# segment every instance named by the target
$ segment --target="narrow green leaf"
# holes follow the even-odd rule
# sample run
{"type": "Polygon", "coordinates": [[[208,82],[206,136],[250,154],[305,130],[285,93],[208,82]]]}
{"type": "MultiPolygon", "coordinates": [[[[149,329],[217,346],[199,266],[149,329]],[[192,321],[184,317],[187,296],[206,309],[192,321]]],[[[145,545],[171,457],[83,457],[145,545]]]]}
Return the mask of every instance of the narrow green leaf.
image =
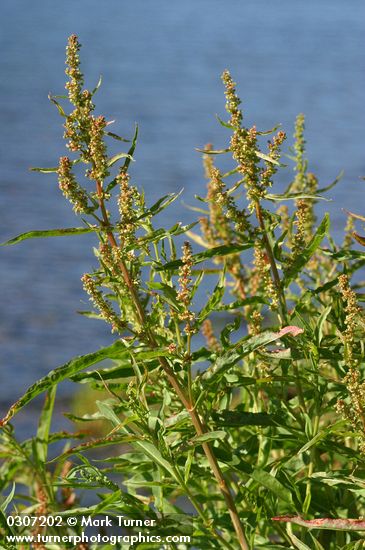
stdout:
{"type": "Polygon", "coordinates": [[[177,193],[170,193],[162,197],[142,214],[137,220],[141,220],[147,217],[154,216],[161,212],[166,208],[173,202],[182,194],[183,190],[182,190],[177,193]]]}
{"type": "Polygon", "coordinates": [[[125,142],[127,143],[131,141],[120,136],[115,133],[108,131],[104,133],[114,139],[118,141],[125,142]]]}
{"type": "Polygon", "coordinates": [[[132,156],[127,153],[122,152],[115,155],[108,160],[108,166],[110,167],[114,165],[117,161],[123,158],[128,158],[132,161],[134,162],[134,160],[132,156]]]}
{"type": "Polygon", "coordinates": [[[36,438],[36,443],[35,447],[37,456],[37,460],[42,464],[46,463],[49,441],[49,437],[54,406],[55,399],[56,395],[57,385],[52,386],[46,394],[45,401],[40,417],[36,438]]]}
{"type": "Polygon", "coordinates": [[[221,125],[226,128],[234,130],[237,130],[237,127],[223,120],[216,114],[216,118],[221,125]]]}
{"type": "Polygon", "coordinates": [[[217,311],[228,311],[242,308],[247,305],[258,304],[266,304],[270,303],[264,298],[260,296],[253,296],[248,298],[237,300],[229,304],[224,304],[218,307],[217,306],[217,311]]]}
{"type": "MultiPolygon", "coordinates": [[[[209,155],[213,155],[224,154],[230,152],[230,148],[215,150],[196,148],[196,151],[209,155]]],[[[276,160],[265,154],[260,151],[255,151],[256,155],[261,159],[276,165],[281,166],[285,166],[276,160]]]]}
{"type": "Polygon", "coordinates": [[[8,495],[0,505],[0,510],[4,513],[6,512],[8,505],[12,502],[15,492],[15,488],[16,486],[14,482],[12,488],[8,495]]]}
{"type": "Polygon", "coordinates": [[[199,222],[194,222],[188,225],[184,226],[179,222],[169,229],[160,228],[149,233],[145,236],[138,238],[138,242],[142,243],[155,242],[161,241],[161,240],[170,236],[176,236],[187,232],[199,222]]]}
{"type": "Polygon", "coordinates": [[[182,307],[181,304],[177,299],[176,289],[164,283],[156,282],[147,282],[148,287],[154,290],[160,290],[161,292],[160,297],[161,295],[162,300],[169,304],[175,311],[180,312],[182,307]]]}
{"type": "Polygon", "coordinates": [[[363,491],[365,488],[365,480],[361,478],[356,477],[353,475],[346,476],[341,470],[338,472],[316,472],[311,475],[311,479],[319,480],[320,482],[330,486],[345,485],[349,489],[356,491],[363,491]]]}
{"type": "Polygon", "coordinates": [[[193,437],[189,442],[191,444],[195,446],[198,445],[202,445],[200,444],[205,443],[216,440],[220,440],[224,439],[227,435],[225,431],[221,430],[218,430],[214,431],[208,432],[198,436],[193,437]]]}
{"type": "Polygon", "coordinates": [[[158,464],[168,471],[173,478],[176,479],[176,475],[174,470],[172,466],[162,455],[158,449],[151,443],[147,441],[143,441],[139,440],[134,444],[141,449],[148,456],[152,459],[152,461],[158,464]]]}
{"type": "MultiPolygon", "coordinates": [[[[8,521],[4,513],[0,510],[0,526],[2,530],[4,536],[6,534],[10,536],[14,536],[15,534],[12,528],[8,526],[8,521]]],[[[15,546],[8,542],[6,546],[6,547],[1,545],[3,544],[0,541],[0,549],[3,550],[18,550],[19,546],[15,546]]]]}
{"type": "MultiPolygon", "coordinates": [[[[123,166],[123,170],[127,172],[128,169],[136,147],[138,135],[138,125],[136,125],[135,131],[131,146],[127,154],[126,159],[123,166]]],[[[109,192],[118,184],[117,178],[114,178],[108,185],[106,189],[108,193],[109,192]]]]}
{"type": "Polygon", "coordinates": [[[200,312],[197,320],[200,325],[208,316],[211,312],[216,310],[220,303],[224,295],[225,290],[224,279],[224,274],[223,272],[221,277],[209,298],[207,302],[200,312]]]}
{"type": "MultiPolygon", "coordinates": [[[[285,327],[282,331],[278,332],[266,331],[258,335],[252,336],[247,336],[240,340],[231,347],[227,351],[217,358],[215,363],[202,374],[202,379],[209,380],[209,384],[214,384],[217,377],[221,377],[226,372],[233,367],[245,356],[262,347],[262,346],[269,345],[287,334],[291,334],[291,330],[298,327],[285,327]]],[[[229,341],[225,343],[229,346],[229,341]]]]}
{"type": "Polygon", "coordinates": [[[275,202],[280,201],[297,200],[301,199],[322,200],[329,202],[331,202],[331,200],[316,194],[311,194],[303,192],[299,192],[301,193],[283,194],[269,194],[265,195],[265,199],[275,202]]]}
{"type": "Polygon", "coordinates": [[[310,535],[312,539],[315,549],[313,550],[326,550],[323,547],[315,537],[314,537],[311,532],[310,535]]]}
{"type": "Polygon", "coordinates": [[[332,307],[331,305],[324,309],[324,310],[321,314],[319,319],[318,320],[315,331],[317,338],[317,342],[318,346],[319,346],[322,340],[323,334],[323,328],[327,318],[330,312],[331,312],[332,307]]]}
{"type": "Polygon", "coordinates": [[[31,167],[29,170],[31,171],[43,173],[57,173],[59,168],[57,167],[44,167],[46,168],[38,167],[31,167]]]}
{"type": "Polygon", "coordinates": [[[281,163],[267,155],[259,151],[255,151],[256,155],[261,159],[278,166],[285,167],[286,165],[281,163]]]}
{"type": "Polygon", "coordinates": [[[257,135],[261,135],[263,136],[270,135],[277,131],[281,126],[281,124],[279,124],[270,129],[265,131],[256,131],[257,135]]]}
{"type": "Polygon", "coordinates": [[[7,246],[16,244],[24,240],[35,238],[44,238],[62,236],[66,236],[83,234],[88,233],[99,230],[96,226],[95,227],[81,228],[68,228],[45,230],[37,230],[23,233],[5,242],[0,244],[0,246],[7,246]]]}
{"type": "Polygon", "coordinates": [[[295,547],[296,548],[299,550],[313,550],[297,538],[292,532],[288,532],[288,534],[291,540],[295,547]]]}
{"type": "MultiPolygon", "coordinates": [[[[129,353],[125,355],[129,358],[128,359],[120,362],[118,361],[116,366],[109,368],[99,369],[83,372],[70,376],[70,380],[74,382],[81,383],[87,382],[91,380],[103,381],[121,379],[128,379],[136,375],[131,363],[129,353]]],[[[159,363],[157,359],[148,360],[145,357],[144,362],[144,367],[147,371],[151,371],[159,367],[159,363]]],[[[159,351],[159,356],[163,356],[163,353],[159,351]]],[[[135,356],[135,360],[139,360],[138,356],[135,356]]]]}
{"type": "Polygon", "coordinates": [[[139,439],[139,436],[127,433],[119,434],[110,434],[105,437],[91,440],[73,447],[69,449],[60,455],[56,457],[49,461],[49,463],[55,462],[59,462],[71,455],[74,455],[87,450],[94,449],[102,448],[106,446],[115,445],[121,445],[126,443],[130,443],[134,442],[139,439]]]}
{"type": "Polygon", "coordinates": [[[100,87],[102,83],[102,74],[101,76],[100,74],[99,79],[96,85],[92,91],[91,94],[92,96],[97,92],[100,87]]]}
{"type": "Polygon", "coordinates": [[[365,236],[362,236],[355,232],[352,232],[352,235],[355,240],[360,244],[363,246],[365,246],[365,236]]]}
{"type": "Polygon", "coordinates": [[[57,108],[59,113],[62,117],[66,118],[67,115],[62,107],[50,93],[48,96],[48,98],[57,108]]]}
{"type": "Polygon", "coordinates": [[[222,154],[230,152],[230,148],[218,150],[204,149],[196,148],[195,150],[202,153],[209,155],[215,155],[222,154]]]}
{"type": "Polygon", "coordinates": [[[237,427],[249,425],[260,426],[272,426],[280,424],[279,419],[273,415],[262,412],[258,413],[238,411],[225,410],[219,413],[217,412],[212,412],[212,419],[216,426],[237,427]]]}
{"type": "Polygon", "coordinates": [[[56,384],[66,379],[87,367],[106,359],[111,359],[118,358],[119,353],[126,347],[118,340],[111,345],[89,354],[75,358],[58,368],[49,372],[49,374],[42,378],[31,386],[28,389],[22,397],[12,405],[5,417],[0,422],[0,427],[6,425],[13,416],[38,395],[51,388],[56,384]]]}
{"type": "MultiPolygon", "coordinates": [[[[236,254],[253,246],[253,242],[247,242],[249,243],[241,244],[223,245],[211,248],[201,253],[196,254],[192,256],[193,264],[195,265],[213,257],[220,256],[224,256],[232,254],[236,254]]],[[[165,271],[174,270],[178,268],[182,265],[182,261],[179,259],[167,263],[162,266],[157,265],[156,268],[157,271],[165,271]]]]}
{"type": "Polygon", "coordinates": [[[288,230],[285,230],[278,238],[275,243],[274,246],[273,250],[274,256],[277,260],[282,261],[282,247],[286,237],[288,230]]]}
{"type": "Polygon", "coordinates": [[[346,420],[340,420],[325,428],[319,432],[309,441],[297,451],[297,456],[305,452],[328,436],[329,434],[337,431],[343,428],[346,424],[346,420]]]}
{"type": "Polygon", "coordinates": [[[111,400],[106,400],[102,401],[96,400],[96,404],[99,410],[103,417],[111,422],[115,427],[119,426],[122,422],[120,418],[118,418],[113,408],[113,402],[115,405],[117,400],[113,399],[111,400]]]}
{"type": "Polygon", "coordinates": [[[330,225],[330,219],[328,214],[326,213],[324,217],[315,234],[307,246],[306,246],[290,268],[285,275],[283,282],[284,286],[288,286],[308,262],[315,252],[328,232],[330,225]]]}
{"type": "Polygon", "coordinates": [[[333,252],[329,250],[323,249],[321,249],[321,252],[327,256],[331,257],[334,260],[342,261],[347,260],[355,260],[360,258],[361,259],[365,258],[365,251],[349,250],[343,249],[337,252],[333,252]]]}
{"type": "Polygon", "coordinates": [[[335,186],[342,178],[344,174],[344,171],[342,170],[335,179],[332,183],[324,187],[317,190],[318,193],[322,193],[326,192],[335,186]]]}
{"type": "Polygon", "coordinates": [[[194,449],[193,449],[189,451],[188,451],[186,460],[184,468],[184,480],[185,484],[187,484],[189,480],[191,468],[194,458],[194,449]]]}
{"type": "Polygon", "coordinates": [[[284,501],[288,504],[292,504],[292,496],[290,491],[272,475],[264,470],[260,469],[254,469],[250,475],[253,479],[266,488],[274,494],[280,499],[284,501]]]}
{"type": "Polygon", "coordinates": [[[356,214],[345,209],[343,209],[349,216],[355,219],[358,219],[365,222],[365,217],[361,215],[357,214],[356,214]]]}

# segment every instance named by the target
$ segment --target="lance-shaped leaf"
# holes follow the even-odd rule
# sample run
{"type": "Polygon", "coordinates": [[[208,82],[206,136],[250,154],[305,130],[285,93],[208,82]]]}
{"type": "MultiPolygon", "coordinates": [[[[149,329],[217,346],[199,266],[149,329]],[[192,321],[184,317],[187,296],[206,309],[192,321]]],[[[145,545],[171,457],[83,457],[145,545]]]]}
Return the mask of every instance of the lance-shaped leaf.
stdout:
{"type": "Polygon", "coordinates": [[[255,469],[249,476],[261,485],[262,485],[274,494],[280,499],[284,500],[288,504],[292,504],[292,495],[289,489],[286,488],[281,482],[268,472],[264,470],[260,469],[255,469]]]}
{"type": "Polygon", "coordinates": [[[100,87],[102,83],[102,74],[101,76],[100,74],[99,79],[96,85],[92,91],[91,94],[92,96],[97,92],[100,87]]]}
{"type": "Polygon", "coordinates": [[[162,197],[157,201],[140,216],[136,219],[139,221],[147,217],[154,216],[156,215],[166,208],[180,196],[183,190],[183,189],[176,193],[170,193],[162,197]]]}
{"type": "Polygon", "coordinates": [[[274,521],[290,523],[296,524],[311,529],[319,529],[348,531],[365,531],[365,519],[349,519],[319,518],[310,520],[306,520],[298,516],[279,516],[271,518],[274,521]]]}
{"type": "Polygon", "coordinates": [[[214,422],[215,426],[237,427],[250,425],[253,426],[272,426],[280,424],[280,419],[282,422],[282,418],[276,417],[274,415],[263,412],[255,413],[236,410],[225,410],[220,413],[216,412],[212,412],[212,418],[214,422]]]}
{"type": "Polygon", "coordinates": [[[363,246],[365,246],[365,237],[358,234],[359,233],[353,232],[352,235],[355,240],[360,244],[363,246]]]}
{"type": "Polygon", "coordinates": [[[49,372],[49,374],[42,378],[31,386],[29,388],[22,397],[13,404],[4,418],[0,422],[0,427],[6,425],[13,416],[38,395],[48,390],[60,382],[86,368],[105,359],[115,359],[125,347],[121,341],[116,341],[111,345],[89,354],[75,358],[58,368],[49,372]]]}
{"type": "Polygon", "coordinates": [[[255,151],[256,155],[261,159],[278,166],[285,167],[286,167],[286,165],[279,162],[268,155],[265,154],[259,151],[255,151]]]}
{"type": "Polygon", "coordinates": [[[57,173],[59,169],[59,167],[34,167],[30,168],[30,172],[31,171],[43,173],[57,173]]]}
{"type": "Polygon", "coordinates": [[[189,442],[190,445],[197,446],[201,445],[204,443],[206,443],[217,440],[221,440],[225,439],[227,435],[225,431],[221,430],[215,430],[217,431],[213,431],[205,433],[201,435],[198,435],[192,438],[189,442]]]}
{"type": "Polygon", "coordinates": [[[37,432],[35,448],[36,452],[36,461],[42,464],[46,462],[47,458],[48,449],[50,432],[52,417],[54,407],[57,385],[55,385],[47,392],[46,396],[45,401],[40,418],[37,432]]]}
{"type": "MultiPolygon", "coordinates": [[[[249,242],[244,244],[223,245],[211,248],[201,253],[195,254],[192,257],[193,264],[195,265],[213,257],[220,256],[224,256],[238,253],[242,251],[250,248],[253,246],[253,242],[249,242]]],[[[157,271],[164,271],[175,270],[182,265],[182,261],[179,259],[167,263],[163,265],[157,265],[156,268],[157,271]]]]}
{"type": "MultiPolygon", "coordinates": [[[[133,442],[139,438],[139,435],[127,434],[126,433],[120,434],[112,433],[105,437],[93,439],[91,440],[73,447],[49,461],[51,463],[57,461],[61,461],[71,455],[79,454],[81,452],[92,449],[102,448],[106,446],[117,445],[133,442]]],[[[101,418],[106,418],[102,415],[100,415],[101,418]]],[[[67,415],[68,417],[72,417],[72,415],[67,415]]]]}
{"type": "Polygon", "coordinates": [[[161,291],[160,296],[162,300],[169,304],[172,309],[180,313],[182,307],[179,301],[178,302],[176,289],[164,283],[158,282],[147,282],[148,287],[153,290],[157,290],[161,291]]]}
{"type": "MultiPolygon", "coordinates": [[[[133,155],[136,147],[138,135],[138,125],[136,125],[135,131],[131,146],[126,155],[126,159],[123,165],[123,171],[127,171],[130,163],[133,158],[133,155]]],[[[114,178],[109,184],[107,187],[107,192],[110,192],[118,183],[117,178],[114,178]]]]}
{"type": "Polygon", "coordinates": [[[334,187],[342,178],[344,174],[344,173],[343,169],[338,175],[333,182],[326,186],[317,190],[318,193],[322,193],[326,192],[334,187]]]}
{"type": "Polygon", "coordinates": [[[66,117],[66,114],[63,108],[62,107],[50,93],[48,96],[48,98],[57,108],[59,113],[62,117],[66,117]]]}
{"type": "Polygon", "coordinates": [[[300,193],[284,194],[269,194],[265,195],[265,199],[272,201],[282,201],[295,200],[304,199],[319,200],[323,200],[331,203],[331,199],[328,199],[320,195],[307,193],[303,192],[298,192],[300,193]]]}
{"type": "Polygon", "coordinates": [[[108,131],[104,133],[114,139],[118,141],[127,142],[127,143],[131,141],[129,140],[124,138],[115,133],[108,131]]]}
{"type": "MultiPolygon", "coordinates": [[[[197,151],[205,154],[212,155],[224,154],[229,152],[232,150],[229,148],[219,150],[205,149],[196,148],[197,151]]],[[[261,159],[276,165],[281,166],[286,166],[279,162],[268,155],[265,154],[260,151],[255,151],[255,154],[261,159]]]]}
{"type": "Polygon", "coordinates": [[[129,158],[129,160],[134,162],[134,160],[132,156],[127,153],[121,152],[108,159],[108,166],[110,167],[114,165],[117,161],[123,158],[129,158]]]}
{"type": "Polygon", "coordinates": [[[216,311],[219,304],[220,304],[224,294],[225,290],[224,277],[224,273],[222,273],[222,276],[211,294],[207,302],[200,312],[198,318],[198,323],[201,324],[209,315],[212,311],[216,311]]]}
{"type": "Polygon", "coordinates": [[[197,224],[197,222],[192,222],[191,224],[184,226],[179,222],[169,229],[160,228],[150,232],[146,235],[138,238],[138,243],[144,244],[151,242],[158,242],[165,238],[167,238],[170,236],[176,236],[187,232],[191,228],[197,224]]]}
{"type": "MultiPolygon", "coordinates": [[[[247,336],[237,342],[223,354],[217,358],[216,362],[202,374],[202,379],[209,381],[210,384],[214,384],[214,381],[221,376],[232,367],[236,365],[241,358],[262,347],[270,344],[286,335],[296,336],[304,331],[297,326],[288,326],[278,332],[266,331],[258,335],[251,336],[247,336]]],[[[228,340],[225,344],[229,345],[228,340]]]]}
{"type": "Polygon", "coordinates": [[[46,230],[37,230],[23,233],[1,244],[0,246],[7,246],[16,244],[24,240],[36,238],[44,238],[62,236],[66,236],[83,234],[88,233],[99,230],[100,228],[91,226],[86,228],[66,228],[46,230]]]}
{"type": "Polygon", "coordinates": [[[345,209],[342,210],[345,212],[351,217],[355,219],[358,219],[365,222],[365,217],[358,214],[352,212],[345,209]]]}

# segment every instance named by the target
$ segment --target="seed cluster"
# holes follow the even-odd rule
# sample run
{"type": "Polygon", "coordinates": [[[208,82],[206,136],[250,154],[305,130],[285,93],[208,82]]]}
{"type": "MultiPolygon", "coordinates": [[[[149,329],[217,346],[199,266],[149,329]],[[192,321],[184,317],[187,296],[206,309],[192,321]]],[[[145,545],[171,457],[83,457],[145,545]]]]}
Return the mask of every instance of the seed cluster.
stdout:
{"type": "Polygon", "coordinates": [[[264,289],[266,294],[270,297],[271,301],[270,308],[277,311],[279,304],[279,299],[277,290],[274,284],[270,275],[270,263],[261,241],[256,241],[254,251],[254,273],[257,277],[256,284],[262,289],[264,289]]]}
{"type": "Polygon", "coordinates": [[[104,320],[110,324],[112,328],[112,332],[116,332],[121,331],[125,328],[125,324],[117,315],[111,305],[109,301],[104,297],[102,292],[98,290],[96,282],[90,274],[84,274],[81,279],[82,280],[84,289],[90,297],[90,300],[93,304],[99,311],[104,320]]]}
{"type": "Polygon", "coordinates": [[[365,382],[360,380],[360,372],[355,368],[351,368],[343,380],[349,397],[349,402],[342,400],[338,400],[336,407],[337,412],[349,421],[352,427],[355,431],[359,432],[360,436],[359,447],[362,453],[365,454],[365,382]]]}
{"type": "Polygon", "coordinates": [[[68,157],[64,156],[59,159],[58,175],[59,187],[65,197],[72,203],[74,211],[77,213],[86,213],[89,211],[87,194],[85,190],[78,184],[72,171],[72,163],[68,157]]]}
{"type": "Polygon", "coordinates": [[[89,139],[91,120],[91,114],[94,109],[92,101],[92,94],[87,90],[82,90],[84,82],[83,74],[80,69],[79,51],[80,45],[76,35],[72,35],[69,39],[66,51],[66,61],[67,67],[65,71],[69,79],[65,86],[68,91],[69,100],[75,108],[72,113],[66,116],[64,138],[68,140],[67,147],[73,152],[80,152],[84,161],[90,161],[87,149],[89,139]]]}
{"type": "Polygon", "coordinates": [[[102,116],[96,117],[98,118],[91,117],[90,122],[89,142],[88,153],[89,158],[92,163],[92,169],[88,171],[88,177],[93,180],[98,181],[102,181],[109,175],[107,154],[106,153],[106,146],[104,140],[104,130],[106,126],[106,119],[102,116]]]}
{"type": "Polygon", "coordinates": [[[297,209],[295,213],[296,219],[294,223],[297,227],[296,233],[292,236],[292,262],[301,254],[306,243],[306,232],[308,220],[308,216],[310,205],[304,200],[298,200],[297,203],[297,209]]]}
{"type": "Polygon", "coordinates": [[[66,48],[66,74],[70,79],[65,86],[69,93],[69,101],[75,106],[80,103],[82,89],[84,82],[83,74],[80,69],[80,62],[79,55],[80,45],[76,35],[71,35],[68,40],[68,44],[66,48]]]}
{"type": "Polygon", "coordinates": [[[179,270],[179,289],[177,293],[177,299],[182,306],[182,310],[179,314],[179,319],[186,321],[185,332],[188,334],[195,332],[193,325],[195,318],[194,313],[190,311],[189,307],[191,303],[192,296],[191,295],[191,286],[192,280],[191,273],[193,264],[192,255],[192,249],[189,242],[185,242],[182,248],[182,265],[179,270]]]}
{"type": "Polygon", "coordinates": [[[351,289],[348,277],[346,274],[339,275],[338,284],[345,306],[344,308],[346,313],[345,320],[345,324],[346,328],[343,334],[345,345],[345,353],[347,365],[351,367],[356,365],[356,361],[354,358],[354,352],[355,332],[357,324],[356,320],[361,310],[357,304],[357,300],[355,292],[351,289]]]}
{"type": "Polygon", "coordinates": [[[355,292],[351,289],[348,276],[345,274],[339,275],[339,288],[344,302],[345,318],[345,324],[346,328],[343,334],[345,351],[345,359],[349,370],[343,380],[349,397],[349,402],[342,400],[338,400],[336,410],[349,420],[354,430],[359,431],[361,435],[361,439],[359,446],[361,452],[365,454],[365,382],[360,379],[360,372],[357,367],[358,361],[354,358],[355,338],[355,333],[357,326],[357,319],[361,311],[358,305],[355,292]]]}
{"type": "Polygon", "coordinates": [[[212,350],[213,351],[218,351],[222,348],[221,347],[214,333],[212,323],[210,319],[206,319],[203,323],[201,329],[202,333],[205,338],[207,345],[208,349],[212,350]]]}
{"type": "Polygon", "coordinates": [[[306,180],[307,162],[305,158],[305,148],[306,142],[304,137],[305,123],[305,118],[303,114],[299,114],[296,119],[294,137],[294,149],[296,161],[295,172],[296,170],[296,175],[292,189],[292,191],[303,191],[306,187],[306,180]]]}
{"type": "MultiPolygon", "coordinates": [[[[254,126],[248,129],[241,126],[243,116],[239,108],[241,102],[236,94],[235,85],[228,71],[225,71],[222,76],[225,87],[225,93],[227,100],[226,109],[231,115],[230,123],[233,127],[233,131],[230,142],[230,150],[238,165],[238,170],[242,175],[247,192],[248,208],[251,212],[255,210],[257,204],[266,196],[268,187],[271,187],[273,177],[277,170],[277,166],[275,162],[265,161],[265,167],[261,168],[258,154],[257,128],[254,126]]],[[[275,161],[280,157],[280,149],[283,142],[286,138],[286,134],[280,130],[268,144],[269,152],[270,157],[275,161]]]]}
{"type": "Polygon", "coordinates": [[[225,70],[222,75],[222,79],[225,86],[226,106],[227,111],[231,116],[230,120],[230,124],[235,128],[239,128],[241,124],[242,120],[242,112],[239,107],[241,103],[240,99],[236,93],[236,84],[232,79],[229,71],[225,70]]]}
{"type": "Polygon", "coordinates": [[[130,178],[128,174],[122,169],[117,177],[117,181],[119,185],[119,190],[118,205],[120,217],[120,222],[118,225],[120,237],[123,246],[127,246],[134,242],[137,225],[137,215],[135,207],[136,203],[140,201],[140,197],[137,188],[129,184],[130,178]]]}

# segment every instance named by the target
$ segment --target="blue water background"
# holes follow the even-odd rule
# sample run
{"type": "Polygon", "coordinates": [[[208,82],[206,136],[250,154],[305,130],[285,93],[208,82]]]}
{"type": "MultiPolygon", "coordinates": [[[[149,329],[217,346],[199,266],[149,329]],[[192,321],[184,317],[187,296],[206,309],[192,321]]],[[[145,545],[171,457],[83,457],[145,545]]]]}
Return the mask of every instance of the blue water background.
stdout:
{"type": "MultiPolygon", "coordinates": [[[[310,167],[320,178],[321,185],[327,185],[343,168],[345,175],[341,184],[330,193],[334,201],[320,205],[319,214],[330,211],[338,240],[345,222],[344,208],[364,213],[364,183],[358,177],[365,175],[365,56],[364,52],[365,4],[362,0],[309,0],[305,2],[249,0],[186,0],[182,2],[101,0],[49,2],[15,0],[2,3],[0,65],[0,157],[0,242],[28,230],[79,225],[69,206],[60,196],[55,177],[28,172],[29,166],[55,166],[64,149],[61,120],[47,98],[48,92],[64,94],[64,52],[67,35],[77,33],[83,45],[81,56],[87,85],[92,88],[102,73],[103,85],[96,98],[97,111],[116,121],[113,130],[127,137],[132,135],[135,122],[140,125],[140,137],[132,172],[134,182],[145,189],[150,203],[163,194],[184,189],[184,202],[192,204],[194,193],[204,194],[204,181],[200,154],[194,150],[210,141],[218,148],[226,146],[227,131],[218,124],[214,115],[224,116],[224,98],[219,75],[228,67],[238,84],[247,125],[255,123],[259,129],[268,129],[279,122],[291,137],[295,115],[305,112],[310,167]]],[[[90,246],[93,241],[90,236],[30,241],[0,250],[1,304],[0,331],[0,414],[35,380],[72,357],[98,348],[113,340],[105,324],[78,316],[75,311],[89,308],[79,278],[95,264],[90,246]]],[[[163,216],[166,224],[193,220],[195,215],[179,201],[163,216]]],[[[291,166],[278,184],[279,192],[290,178],[291,166]]],[[[64,386],[64,394],[72,390],[64,386]]]]}

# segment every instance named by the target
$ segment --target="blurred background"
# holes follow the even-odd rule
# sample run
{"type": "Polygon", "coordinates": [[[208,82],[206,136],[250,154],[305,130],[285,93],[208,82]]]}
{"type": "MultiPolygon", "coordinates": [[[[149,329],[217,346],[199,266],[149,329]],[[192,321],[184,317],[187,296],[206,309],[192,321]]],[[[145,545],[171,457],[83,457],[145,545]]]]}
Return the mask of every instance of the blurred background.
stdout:
{"type": "MultiPolygon", "coordinates": [[[[300,112],[305,112],[309,169],[318,175],[321,186],[329,184],[342,169],[346,173],[339,185],[329,192],[334,202],[319,204],[319,213],[331,212],[336,238],[341,240],[346,217],[342,207],[364,214],[364,183],[359,177],[365,175],[365,52],[364,48],[365,6],[364,1],[321,0],[266,2],[262,0],[198,0],[185,0],[181,2],[100,0],[51,2],[17,0],[2,3],[0,43],[0,159],[0,242],[27,230],[78,226],[79,222],[59,192],[55,175],[29,173],[30,166],[56,166],[60,155],[65,154],[62,120],[46,95],[64,93],[64,52],[68,35],[76,33],[83,45],[81,58],[87,86],[93,88],[102,73],[103,85],[95,98],[98,112],[115,121],[112,131],[131,138],[136,121],[140,128],[139,142],[131,172],[134,183],[144,188],[150,203],[163,194],[184,188],[183,201],[194,205],[194,193],[204,194],[205,185],[200,154],[195,149],[211,141],[217,149],[226,146],[228,135],[215,119],[215,114],[225,117],[223,88],[219,77],[228,67],[237,83],[245,115],[245,124],[265,131],[280,122],[292,143],[294,117],[300,112]]],[[[29,241],[0,250],[1,305],[0,322],[0,416],[37,379],[75,355],[89,352],[114,340],[105,324],[78,316],[76,310],[88,309],[88,302],[81,288],[80,276],[95,265],[91,249],[93,238],[86,236],[29,241]]],[[[179,200],[163,217],[167,224],[192,221],[195,215],[179,200]]],[[[292,164],[288,160],[288,167],[278,183],[278,193],[292,177],[292,164]]],[[[32,409],[20,421],[20,428],[29,436],[32,409]]],[[[62,384],[61,394],[66,400],[72,391],[72,385],[62,384]]]]}

